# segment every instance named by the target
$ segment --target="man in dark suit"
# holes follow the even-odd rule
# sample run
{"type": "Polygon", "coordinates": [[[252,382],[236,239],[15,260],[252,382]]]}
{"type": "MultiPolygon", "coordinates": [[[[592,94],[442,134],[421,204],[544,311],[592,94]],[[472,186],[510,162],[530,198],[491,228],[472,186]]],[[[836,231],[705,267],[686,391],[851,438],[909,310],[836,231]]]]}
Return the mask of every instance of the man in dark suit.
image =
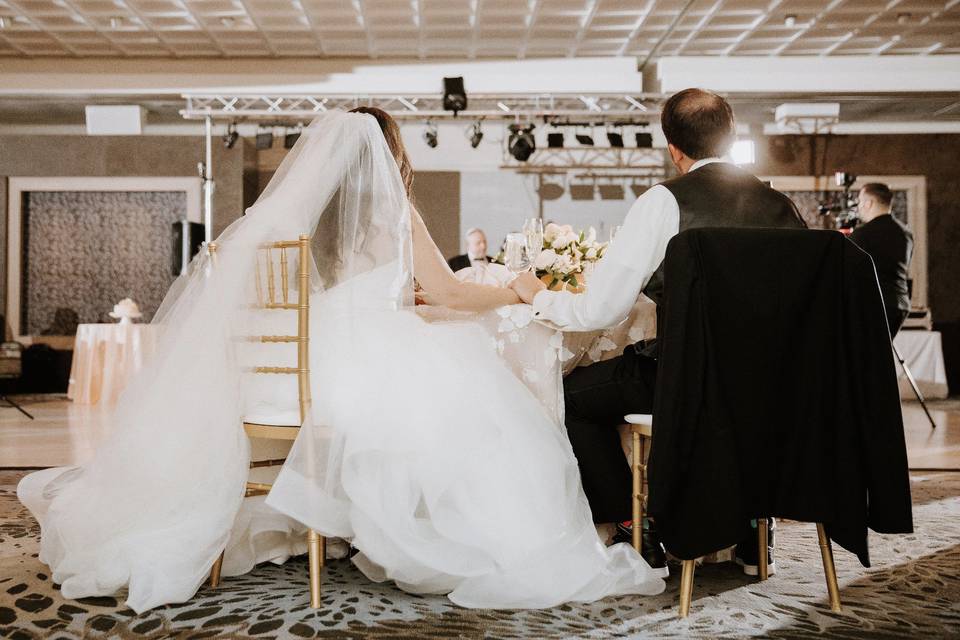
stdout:
{"type": "MultiPolygon", "coordinates": [[[[532,274],[522,274],[511,284],[521,298],[533,305],[536,316],[575,332],[613,327],[626,318],[641,292],[659,304],[663,290],[662,265],[668,241],[682,230],[701,227],[745,227],[800,228],[806,227],[789,197],[772,189],[749,173],[723,160],[737,136],[732,108],[721,96],[699,89],[687,89],[672,96],[663,107],[661,121],[670,156],[680,175],[653,187],[640,196],[626,216],[621,229],[597,265],[586,291],[580,295],[550,291],[532,274]]],[[[617,428],[626,413],[652,413],[657,371],[656,351],[643,343],[626,348],[622,356],[575,370],[564,380],[567,431],[580,468],[584,489],[596,523],[619,523],[619,539],[630,540],[631,511],[631,471],[622,450],[617,428]]],[[[666,559],[652,522],[643,522],[643,555],[650,565],[666,576],[666,559]]],[[[741,558],[746,572],[757,571],[757,539],[747,531],[742,551],[754,557],[741,558]]]]}
{"type": "Polygon", "coordinates": [[[862,223],[852,232],[850,239],[873,258],[885,308],[887,321],[891,337],[895,336],[909,313],[910,303],[908,284],[909,269],[913,246],[912,231],[891,214],[892,192],[885,183],[868,183],[859,190],[858,209],[862,223]]]}
{"type": "Polygon", "coordinates": [[[484,232],[478,228],[472,228],[467,231],[465,237],[467,248],[467,253],[453,257],[448,260],[448,264],[452,271],[456,272],[467,267],[490,264],[492,259],[487,255],[487,240],[484,232]]]}

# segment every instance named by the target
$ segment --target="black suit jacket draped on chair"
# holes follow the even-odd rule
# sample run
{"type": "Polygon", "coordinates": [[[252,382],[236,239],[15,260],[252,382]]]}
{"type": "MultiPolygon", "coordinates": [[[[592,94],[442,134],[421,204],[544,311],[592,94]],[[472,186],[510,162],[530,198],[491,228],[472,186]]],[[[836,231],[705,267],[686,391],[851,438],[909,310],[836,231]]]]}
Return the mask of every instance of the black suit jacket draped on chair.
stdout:
{"type": "Polygon", "coordinates": [[[912,532],[911,500],[899,394],[877,278],[870,258],[840,234],[832,231],[715,228],[685,231],[671,239],[666,254],[658,378],[654,409],[653,440],[649,463],[650,507],[667,549],[680,558],[691,559],[739,542],[746,519],[771,516],[825,523],[829,536],[868,566],[867,527],[882,533],[912,532]]]}

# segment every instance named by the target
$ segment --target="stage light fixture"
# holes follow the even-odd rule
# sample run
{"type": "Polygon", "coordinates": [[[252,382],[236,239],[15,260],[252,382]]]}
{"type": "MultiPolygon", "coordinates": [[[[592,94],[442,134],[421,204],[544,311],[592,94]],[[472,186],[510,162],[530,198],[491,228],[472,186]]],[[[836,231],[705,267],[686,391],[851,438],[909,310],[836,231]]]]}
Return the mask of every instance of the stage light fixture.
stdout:
{"type": "Polygon", "coordinates": [[[564,134],[560,132],[547,133],[547,140],[548,148],[564,148],[564,134]]]}
{"type": "Polygon", "coordinates": [[[259,131],[256,136],[255,141],[255,148],[258,150],[270,149],[273,144],[273,134],[272,129],[268,129],[265,131],[259,131]]]}
{"type": "Polygon", "coordinates": [[[584,200],[595,200],[595,186],[592,182],[587,184],[570,184],[569,188],[571,199],[579,201],[584,200]]]}
{"type": "Polygon", "coordinates": [[[653,143],[652,134],[645,132],[636,132],[636,144],[637,148],[653,148],[653,143]]]}
{"type": "Polygon", "coordinates": [[[456,117],[458,112],[466,109],[468,103],[464,85],[463,77],[445,77],[443,80],[443,110],[452,111],[456,117]]]}
{"type": "Polygon", "coordinates": [[[614,148],[624,148],[624,143],[622,134],[616,132],[608,131],[606,133],[609,145],[614,148]]]}
{"type": "Polygon", "coordinates": [[[438,129],[435,124],[428,120],[426,123],[423,135],[424,140],[430,148],[436,148],[438,144],[438,129]]]}
{"type": "Polygon", "coordinates": [[[301,134],[302,126],[296,130],[292,133],[286,133],[284,137],[284,146],[286,149],[290,149],[294,147],[298,140],[301,134]]]}
{"type": "Polygon", "coordinates": [[[601,184],[597,185],[597,190],[599,193],[601,200],[623,200],[625,196],[625,190],[623,184],[614,183],[609,184],[601,184]]]}
{"type": "Polygon", "coordinates": [[[225,148],[229,149],[233,147],[237,141],[239,137],[239,135],[236,129],[236,123],[230,123],[227,130],[222,139],[225,148]]]}
{"type": "Polygon", "coordinates": [[[522,162],[526,162],[536,149],[536,142],[533,135],[534,125],[530,124],[524,125],[514,124],[509,127],[510,134],[508,142],[508,148],[511,155],[517,160],[522,162]]]}
{"type": "Polygon", "coordinates": [[[565,191],[564,185],[553,182],[543,182],[538,189],[538,193],[543,200],[555,200],[561,198],[565,191]]]}
{"type": "Polygon", "coordinates": [[[483,139],[484,134],[481,127],[481,120],[477,120],[471,127],[467,129],[467,135],[472,148],[477,148],[483,139]]]}
{"type": "Polygon", "coordinates": [[[575,134],[575,137],[580,144],[586,146],[594,146],[594,141],[591,135],[584,134],[575,134]]]}

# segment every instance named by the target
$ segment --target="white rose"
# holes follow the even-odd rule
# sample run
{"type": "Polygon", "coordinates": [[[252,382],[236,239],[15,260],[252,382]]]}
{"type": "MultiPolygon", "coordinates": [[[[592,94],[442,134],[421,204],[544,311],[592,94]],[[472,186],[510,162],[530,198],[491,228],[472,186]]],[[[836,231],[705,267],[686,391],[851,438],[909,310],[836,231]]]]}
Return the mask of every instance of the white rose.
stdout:
{"type": "Polygon", "coordinates": [[[554,223],[548,223],[544,231],[544,241],[552,243],[552,242],[557,236],[561,232],[560,226],[554,223]]]}
{"type": "Polygon", "coordinates": [[[548,270],[554,263],[557,260],[558,256],[556,252],[550,249],[547,249],[542,251],[536,259],[534,265],[537,270],[548,270]]]}
{"type": "Polygon", "coordinates": [[[565,254],[557,257],[552,266],[552,270],[563,275],[568,275],[573,272],[575,268],[574,263],[570,256],[565,254]]]}
{"type": "Polygon", "coordinates": [[[561,232],[553,239],[551,243],[552,247],[556,249],[564,249],[570,245],[576,238],[571,233],[561,232]]]}

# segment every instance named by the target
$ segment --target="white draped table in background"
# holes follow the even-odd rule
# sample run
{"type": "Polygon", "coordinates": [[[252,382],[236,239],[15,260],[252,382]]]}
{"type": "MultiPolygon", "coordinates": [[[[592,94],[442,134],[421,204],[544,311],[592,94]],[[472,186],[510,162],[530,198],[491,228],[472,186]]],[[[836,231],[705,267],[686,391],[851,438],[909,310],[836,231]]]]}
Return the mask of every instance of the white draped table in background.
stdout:
{"type": "MultiPolygon", "coordinates": [[[[926,399],[947,399],[948,393],[940,331],[901,330],[894,339],[894,344],[917,382],[919,389],[926,399]]],[[[915,396],[901,367],[896,364],[901,399],[913,399],[915,396]]]]}
{"type": "Polygon", "coordinates": [[[77,329],[67,396],[76,403],[89,405],[114,402],[129,380],[140,369],[147,358],[154,352],[157,334],[153,324],[80,324],[77,329]]]}

